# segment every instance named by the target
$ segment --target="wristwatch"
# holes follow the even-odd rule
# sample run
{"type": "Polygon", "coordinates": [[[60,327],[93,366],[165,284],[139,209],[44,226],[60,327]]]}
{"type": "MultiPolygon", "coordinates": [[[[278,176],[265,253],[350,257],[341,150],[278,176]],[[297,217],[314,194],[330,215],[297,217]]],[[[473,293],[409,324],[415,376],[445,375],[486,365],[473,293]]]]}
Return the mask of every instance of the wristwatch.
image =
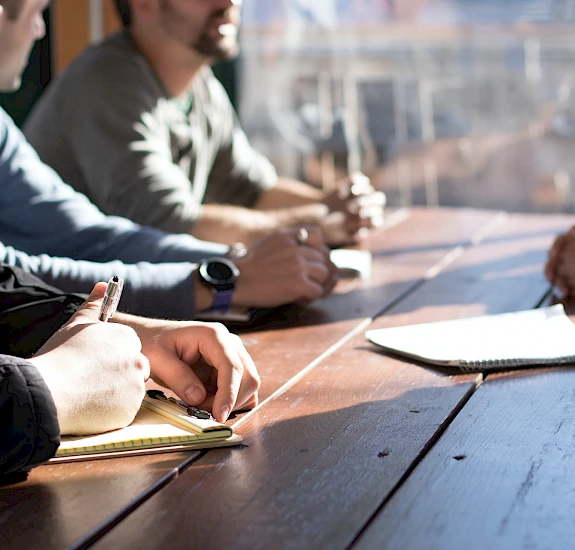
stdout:
{"type": "Polygon", "coordinates": [[[236,280],[239,276],[240,272],[236,265],[230,260],[225,258],[208,258],[201,261],[198,271],[201,282],[211,290],[214,296],[214,300],[210,311],[226,312],[230,307],[236,280]]]}

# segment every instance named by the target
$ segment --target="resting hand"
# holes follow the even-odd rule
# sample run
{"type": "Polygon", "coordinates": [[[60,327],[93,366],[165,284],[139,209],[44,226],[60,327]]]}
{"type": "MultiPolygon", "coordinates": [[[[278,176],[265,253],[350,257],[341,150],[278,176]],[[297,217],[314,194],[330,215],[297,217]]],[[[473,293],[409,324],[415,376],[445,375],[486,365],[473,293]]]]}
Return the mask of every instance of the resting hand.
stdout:
{"type": "Polygon", "coordinates": [[[141,353],[141,342],[133,330],[125,326],[98,321],[99,310],[106,287],[105,283],[98,283],[88,299],[67,323],[51,337],[30,361],[38,368],[52,395],[56,407],[61,435],[73,434],[78,435],[98,433],[124,427],[131,423],[139,409],[145,392],[145,381],[149,375],[149,363],[141,353]]]}
{"type": "Polygon", "coordinates": [[[336,246],[354,243],[361,239],[367,230],[381,226],[383,222],[383,209],[385,205],[385,193],[377,191],[372,187],[368,178],[360,172],[338,183],[337,189],[325,197],[325,203],[331,212],[324,219],[321,224],[327,243],[332,246],[336,246]]]}
{"type": "Polygon", "coordinates": [[[273,307],[290,303],[307,303],[330,293],[337,282],[337,269],[329,258],[329,250],[325,247],[321,231],[314,227],[306,227],[308,237],[305,243],[297,242],[298,228],[288,228],[280,230],[265,238],[249,248],[247,255],[236,261],[240,273],[232,301],[233,305],[252,307],[273,307]]]}
{"type": "Polygon", "coordinates": [[[190,405],[211,411],[216,419],[222,422],[227,419],[231,411],[252,408],[257,405],[257,391],[260,385],[260,380],[255,366],[239,337],[230,333],[223,325],[216,323],[186,322],[155,320],[119,314],[115,317],[116,321],[128,324],[135,329],[142,343],[142,351],[150,361],[152,378],[165,387],[169,388],[190,405]]]}
{"type": "Polygon", "coordinates": [[[557,237],[549,252],[548,262],[545,268],[545,274],[548,280],[558,288],[566,299],[575,296],[575,226],[570,231],[557,237]]]}

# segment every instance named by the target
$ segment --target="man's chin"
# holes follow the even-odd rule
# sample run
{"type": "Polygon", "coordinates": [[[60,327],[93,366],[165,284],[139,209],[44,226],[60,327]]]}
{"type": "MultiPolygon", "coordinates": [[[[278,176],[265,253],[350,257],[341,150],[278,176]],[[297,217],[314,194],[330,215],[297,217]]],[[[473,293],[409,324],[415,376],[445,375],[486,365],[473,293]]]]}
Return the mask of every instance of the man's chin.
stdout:
{"type": "Polygon", "coordinates": [[[237,57],[239,50],[239,46],[236,40],[231,41],[223,39],[217,42],[204,40],[196,44],[195,48],[198,53],[214,62],[223,61],[229,61],[237,57]]]}
{"type": "Polygon", "coordinates": [[[0,92],[5,93],[9,93],[17,91],[21,86],[22,81],[20,76],[11,79],[9,78],[3,78],[0,74],[0,92]]]}

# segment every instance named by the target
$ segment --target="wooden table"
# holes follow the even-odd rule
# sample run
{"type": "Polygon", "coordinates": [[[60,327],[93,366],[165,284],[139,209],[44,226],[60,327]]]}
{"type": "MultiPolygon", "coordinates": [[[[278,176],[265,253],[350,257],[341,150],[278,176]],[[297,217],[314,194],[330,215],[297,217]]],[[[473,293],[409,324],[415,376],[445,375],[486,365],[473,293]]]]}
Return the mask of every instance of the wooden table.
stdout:
{"type": "Polygon", "coordinates": [[[306,309],[284,308],[257,330],[244,331],[241,336],[257,364],[263,380],[259,408],[232,421],[246,440],[247,447],[48,465],[35,469],[26,481],[0,488],[0,549],[46,548],[147,549],[232,548],[236,549],[507,548],[564,548],[574,546],[575,530],[575,368],[529,370],[484,378],[480,375],[452,376],[383,354],[363,338],[366,329],[533,308],[549,300],[549,287],[541,273],[553,236],[575,222],[573,217],[513,214],[465,209],[412,209],[389,214],[386,227],[372,238],[373,269],[370,281],[342,280],[334,295],[306,309]]]}

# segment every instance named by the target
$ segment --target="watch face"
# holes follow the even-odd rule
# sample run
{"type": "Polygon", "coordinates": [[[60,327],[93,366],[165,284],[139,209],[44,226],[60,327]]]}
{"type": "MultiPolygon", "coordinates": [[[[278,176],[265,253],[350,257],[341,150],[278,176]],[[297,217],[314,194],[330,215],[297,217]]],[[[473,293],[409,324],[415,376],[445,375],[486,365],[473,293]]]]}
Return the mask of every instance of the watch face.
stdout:
{"type": "Polygon", "coordinates": [[[217,281],[226,281],[232,277],[234,273],[230,266],[221,262],[212,262],[207,264],[207,268],[206,271],[210,278],[212,278],[217,281]]]}
{"type": "Polygon", "coordinates": [[[202,279],[207,283],[217,290],[225,290],[232,289],[236,280],[239,275],[239,270],[231,261],[223,258],[204,260],[200,265],[199,272],[202,279]]]}

